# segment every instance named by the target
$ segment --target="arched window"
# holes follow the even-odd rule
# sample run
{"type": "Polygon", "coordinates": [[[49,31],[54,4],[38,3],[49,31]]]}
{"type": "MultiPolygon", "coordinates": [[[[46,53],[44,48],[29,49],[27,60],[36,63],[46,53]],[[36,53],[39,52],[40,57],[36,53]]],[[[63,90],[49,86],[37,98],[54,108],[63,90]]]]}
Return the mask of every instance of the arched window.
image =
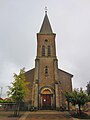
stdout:
{"type": "Polygon", "coordinates": [[[48,48],[48,56],[51,56],[51,49],[49,45],[48,48]]]}
{"type": "Polygon", "coordinates": [[[45,56],[45,46],[42,46],[42,56],[45,56]]]}
{"type": "Polygon", "coordinates": [[[45,75],[49,74],[48,73],[48,68],[49,67],[45,66],[45,75]]]}

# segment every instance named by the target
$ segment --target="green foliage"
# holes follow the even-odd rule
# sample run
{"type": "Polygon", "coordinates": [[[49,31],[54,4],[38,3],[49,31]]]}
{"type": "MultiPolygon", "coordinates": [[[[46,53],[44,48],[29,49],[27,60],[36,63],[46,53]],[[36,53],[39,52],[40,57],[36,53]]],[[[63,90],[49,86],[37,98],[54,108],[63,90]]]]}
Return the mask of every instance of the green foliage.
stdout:
{"type": "Polygon", "coordinates": [[[79,91],[79,89],[76,89],[70,93],[66,93],[65,96],[67,101],[72,103],[74,105],[78,104],[80,110],[80,107],[84,105],[88,100],[88,96],[87,95],[82,89],[82,87],[79,91]]]}
{"type": "Polygon", "coordinates": [[[12,82],[12,86],[10,87],[9,88],[8,94],[12,99],[15,103],[16,101],[16,108],[15,106],[14,116],[19,116],[20,106],[23,101],[24,103],[25,98],[29,92],[29,90],[27,86],[28,86],[29,82],[26,82],[25,79],[25,69],[23,68],[22,70],[21,68],[18,76],[15,72],[14,74],[13,78],[14,76],[14,81],[12,82]]]}
{"type": "Polygon", "coordinates": [[[89,96],[90,94],[90,80],[89,83],[88,82],[86,87],[88,89],[86,91],[89,96]]]}
{"type": "Polygon", "coordinates": [[[68,92],[66,92],[65,95],[67,101],[70,102],[71,102],[71,100],[72,94],[68,92]]]}
{"type": "Polygon", "coordinates": [[[0,103],[4,102],[3,101],[3,99],[0,99],[0,103]]]}
{"type": "Polygon", "coordinates": [[[8,98],[4,99],[0,99],[0,103],[10,103],[14,102],[11,98],[8,98]]]}
{"type": "Polygon", "coordinates": [[[68,92],[65,93],[66,100],[68,103],[68,110],[70,110],[70,103],[72,99],[72,94],[68,92]]]}
{"type": "Polygon", "coordinates": [[[90,102],[90,95],[88,95],[88,102],[90,102]]]}
{"type": "Polygon", "coordinates": [[[10,95],[12,99],[16,102],[23,102],[26,96],[29,91],[28,87],[27,86],[29,83],[25,81],[25,69],[23,69],[25,68],[21,69],[19,75],[18,75],[14,73],[14,81],[12,83],[12,87],[9,87],[9,90],[8,95],[10,95]]]}
{"type": "Polygon", "coordinates": [[[84,105],[88,100],[88,96],[87,95],[82,89],[82,88],[79,90],[77,89],[72,92],[72,102],[71,100],[72,104],[76,105],[74,104],[78,104],[80,107],[80,105],[84,105]]]}

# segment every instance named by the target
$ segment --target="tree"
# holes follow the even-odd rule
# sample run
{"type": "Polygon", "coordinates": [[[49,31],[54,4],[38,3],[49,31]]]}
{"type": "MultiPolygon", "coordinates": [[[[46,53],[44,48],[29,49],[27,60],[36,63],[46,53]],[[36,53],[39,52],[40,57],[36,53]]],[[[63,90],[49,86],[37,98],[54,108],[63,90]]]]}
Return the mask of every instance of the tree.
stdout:
{"type": "Polygon", "coordinates": [[[21,103],[25,101],[25,98],[29,92],[29,90],[27,86],[29,83],[25,81],[25,68],[21,69],[20,70],[19,75],[18,75],[14,73],[14,82],[13,80],[12,85],[13,86],[9,87],[8,95],[10,95],[10,96],[16,103],[16,107],[15,116],[18,116],[19,115],[20,105],[21,103]]]}
{"type": "Polygon", "coordinates": [[[80,90],[76,89],[72,92],[72,98],[71,103],[75,105],[78,104],[79,108],[79,113],[81,110],[81,106],[82,106],[88,101],[88,97],[86,93],[82,90],[82,87],[80,90]]]}
{"type": "Polygon", "coordinates": [[[71,93],[67,92],[65,94],[66,100],[68,104],[68,110],[70,110],[70,108],[71,96],[72,96],[71,93]]]}
{"type": "Polygon", "coordinates": [[[86,88],[88,89],[86,91],[88,95],[90,95],[90,80],[87,84],[86,88]]]}
{"type": "Polygon", "coordinates": [[[82,87],[79,91],[79,89],[76,89],[70,93],[67,93],[65,96],[67,101],[70,103],[70,102],[74,105],[78,104],[79,108],[79,114],[81,110],[81,106],[82,106],[88,101],[88,97],[86,93],[82,90],[82,87]]]}
{"type": "Polygon", "coordinates": [[[90,102],[90,94],[88,97],[88,102],[90,102]]]}

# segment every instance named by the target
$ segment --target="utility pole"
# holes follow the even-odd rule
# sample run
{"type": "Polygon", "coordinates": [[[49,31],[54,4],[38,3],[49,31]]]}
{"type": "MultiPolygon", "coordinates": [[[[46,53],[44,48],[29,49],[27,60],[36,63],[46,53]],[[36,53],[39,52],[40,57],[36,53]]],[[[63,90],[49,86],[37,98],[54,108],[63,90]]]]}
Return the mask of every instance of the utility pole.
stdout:
{"type": "Polygon", "coordinates": [[[0,92],[0,99],[2,96],[2,91],[3,87],[0,87],[1,91],[0,92]]]}

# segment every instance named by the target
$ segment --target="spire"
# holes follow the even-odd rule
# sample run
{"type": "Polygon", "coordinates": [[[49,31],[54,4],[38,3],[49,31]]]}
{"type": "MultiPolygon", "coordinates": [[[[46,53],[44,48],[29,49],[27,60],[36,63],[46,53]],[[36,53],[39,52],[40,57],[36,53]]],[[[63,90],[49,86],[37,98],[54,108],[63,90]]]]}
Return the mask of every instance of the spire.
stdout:
{"type": "Polygon", "coordinates": [[[47,7],[45,7],[45,15],[41,28],[39,33],[42,34],[52,34],[53,32],[48,18],[47,13],[47,7]]]}

